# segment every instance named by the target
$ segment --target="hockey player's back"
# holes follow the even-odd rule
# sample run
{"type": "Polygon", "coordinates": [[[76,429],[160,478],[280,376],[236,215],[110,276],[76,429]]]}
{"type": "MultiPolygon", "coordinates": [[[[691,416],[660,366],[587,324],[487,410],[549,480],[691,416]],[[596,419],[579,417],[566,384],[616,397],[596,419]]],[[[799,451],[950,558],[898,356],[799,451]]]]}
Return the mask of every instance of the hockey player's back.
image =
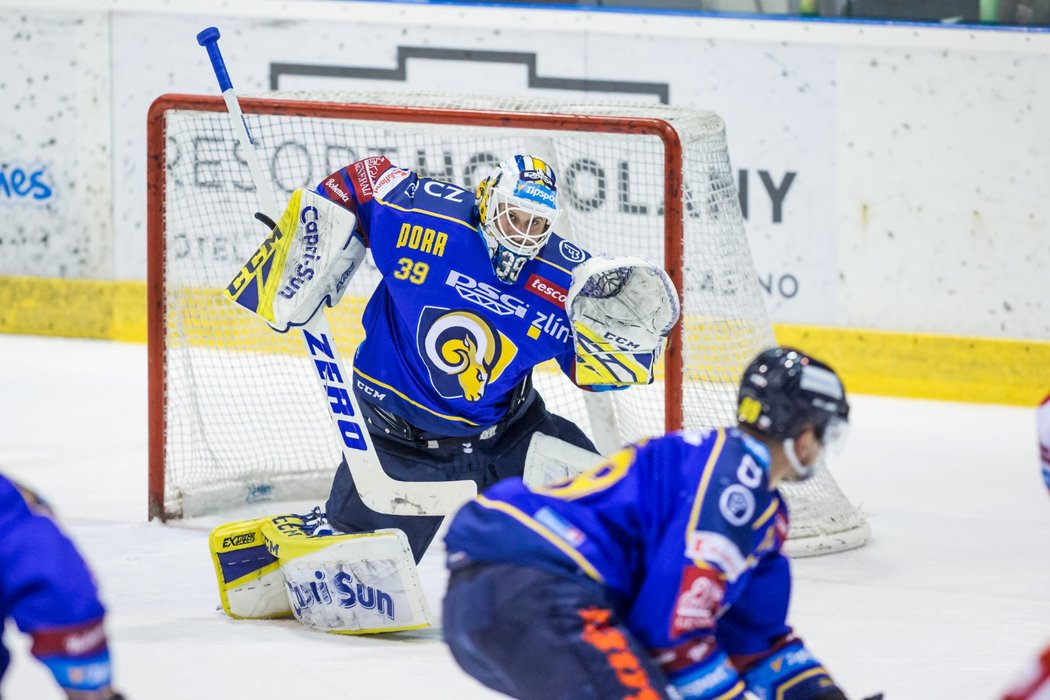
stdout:
{"type": "Polygon", "coordinates": [[[725,586],[724,603],[731,604],[746,585],[748,572],[767,556],[777,556],[787,531],[787,512],[779,495],[768,487],[769,452],[762,444],[733,428],[675,433],[626,448],[601,466],[568,483],[530,491],[518,479],[502,482],[459,511],[446,541],[451,561],[472,559],[547,566],[554,571],[584,575],[606,586],[623,605],[617,611],[651,649],[672,645],[671,636],[713,623],[696,608],[696,618],[673,611],[681,588],[702,587],[695,580],[709,571],[713,586],[725,586]],[[674,631],[665,623],[674,617],[674,631]]]}
{"type": "Polygon", "coordinates": [[[786,622],[791,583],[789,561],[780,551],[788,530],[788,512],[775,487],[782,481],[808,478],[825,447],[840,442],[850,411],[841,382],[829,367],[791,348],[772,348],[755,358],[744,373],[739,394],[739,427],[675,433],[631,446],[575,479],[530,490],[514,478],[497,484],[457,513],[446,537],[450,581],[444,605],[445,637],[462,668],[492,688],[518,698],[682,697],[688,700],[743,698],[745,693],[788,700],[844,700],[845,695],[786,622]],[[519,657],[546,657],[550,668],[541,669],[519,657]]]}

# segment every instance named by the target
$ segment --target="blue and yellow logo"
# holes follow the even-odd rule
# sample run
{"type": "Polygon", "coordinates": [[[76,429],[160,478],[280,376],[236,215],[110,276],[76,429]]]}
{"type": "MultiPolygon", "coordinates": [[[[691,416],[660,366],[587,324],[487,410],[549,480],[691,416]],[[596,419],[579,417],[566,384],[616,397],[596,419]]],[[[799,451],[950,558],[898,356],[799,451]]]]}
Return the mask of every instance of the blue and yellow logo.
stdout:
{"type": "Polygon", "coordinates": [[[484,396],[487,386],[498,379],[517,354],[517,346],[482,317],[469,311],[425,307],[421,313],[417,334],[417,348],[428,369],[432,384],[443,398],[463,398],[469,402],[477,402],[484,396]]]}

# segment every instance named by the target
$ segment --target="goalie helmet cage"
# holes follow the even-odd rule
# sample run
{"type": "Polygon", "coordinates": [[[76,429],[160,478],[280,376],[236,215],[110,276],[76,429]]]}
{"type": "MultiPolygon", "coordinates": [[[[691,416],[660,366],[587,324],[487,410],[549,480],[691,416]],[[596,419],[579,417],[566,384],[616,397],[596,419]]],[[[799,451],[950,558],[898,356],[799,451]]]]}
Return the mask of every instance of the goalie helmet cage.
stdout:
{"type": "MultiPolygon", "coordinates": [[[[710,112],[675,107],[429,94],[276,94],[240,99],[264,169],[280,197],[299,187],[312,187],[341,166],[370,155],[384,154],[397,165],[471,189],[495,162],[514,153],[533,153],[554,165],[559,183],[559,232],[570,241],[561,252],[571,258],[576,244],[591,252],[643,256],[664,264],[682,300],[682,321],[674,328],[653,385],[597,394],[577,390],[551,362],[534,371],[535,384],[551,410],[577,422],[605,453],[626,442],[671,430],[733,424],[739,374],[756,353],[775,343],[748,246],[721,118],[710,112]]],[[[228,302],[221,292],[267,233],[250,215],[257,209],[254,188],[219,96],[164,95],[155,101],[148,114],[148,141],[149,517],[189,517],[263,500],[324,500],[340,456],[310,362],[293,338],[274,333],[260,319],[228,302]]],[[[867,539],[867,524],[822,466],[811,481],[784,487],[793,517],[789,553],[815,554],[857,547],[867,539]]],[[[346,351],[362,341],[361,314],[380,277],[368,258],[336,308],[327,311],[337,342],[346,351]]],[[[568,328],[545,317],[537,300],[520,299],[533,330],[571,341],[568,328]]],[[[469,302],[500,306],[481,289],[469,302]]]]}

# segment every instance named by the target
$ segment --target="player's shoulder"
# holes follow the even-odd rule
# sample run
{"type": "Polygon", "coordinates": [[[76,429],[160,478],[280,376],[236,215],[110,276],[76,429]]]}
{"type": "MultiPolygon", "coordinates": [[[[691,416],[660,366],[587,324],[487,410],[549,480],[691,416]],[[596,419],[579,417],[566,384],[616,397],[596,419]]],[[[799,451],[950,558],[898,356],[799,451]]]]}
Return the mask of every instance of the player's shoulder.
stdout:
{"type": "Polygon", "coordinates": [[[536,262],[547,267],[553,276],[555,270],[561,272],[571,280],[572,270],[591,256],[589,252],[577,244],[562,237],[556,233],[552,233],[549,239],[536,257],[536,262]]]}
{"type": "Polygon", "coordinates": [[[725,445],[723,451],[724,463],[730,465],[743,461],[749,464],[753,463],[761,468],[766,477],[762,485],[768,485],[768,472],[772,459],[771,452],[767,446],[738,428],[723,429],[725,434],[725,445]]]}
{"type": "Polygon", "coordinates": [[[370,156],[345,166],[324,180],[316,189],[319,193],[334,201],[347,205],[352,205],[351,199],[358,205],[370,204],[379,194],[387,194],[404,181],[412,177],[412,172],[395,166],[384,156],[370,156]]]}
{"type": "Polygon", "coordinates": [[[31,507],[33,503],[39,503],[44,508],[43,501],[32,492],[25,489],[4,475],[0,475],[0,527],[15,521],[20,520],[32,514],[31,507]]]}
{"type": "Polygon", "coordinates": [[[397,207],[414,214],[434,217],[458,224],[462,228],[473,230],[476,226],[474,211],[474,194],[468,190],[453,183],[420,175],[410,171],[402,171],[408,174],[404,177],[394,177],[391,173],[391,179],[395,181],[383,191],[377,191],[377,198],[383,204],[397,207]]]}
{"type": "Polygon", "coordinates": [[[322,182],[317,190],[332,200],[348,204],[351,197],[359,205],[375,204],[403,211],[407,215],[421,215],[432,214],[472,229],[474,196],[471,192],[453,183],[425,176],[415,171],[395,165],[386,156],[370,156],[348,165],[322,182]]]}
{"type": "Polygon", "coordinates": [[[770,453],[765,445],[735,428],[722,428],[705,439],[710,448],[700,457],[703,464],[694,464],[693,469],[700,469],[698,486],[703,492],[703,517],[709,527],[716,528],[720,522],[723,528],[748,531],[760,518],[765,517],[777,495],[769,488],[770,453]]]}
{"type": "Polygon", "coordinates": [[[771,460],[770,450],[764,444],[736,428],[723,429],[725,436],[724,444],[717,457],[715,472],[719,479],[719,485],[724,487],[739,484],[760,496],[762,501],[767,502],[772,499],[772,492],[769,487],[769,471],[771,460]]]}
{"type": "Polygon", "coordinates": [[[13,482],[5,476],[0,473],[0,510],[6,512],[20,502],[22,502],[22,498],[17,488],[13,482]]]}
{"type": "Polygon", "coordinates": [[[737,428],[729,427],[720,428],[688,429],[671,432],[664,436],[650,440],[648,445],[655,446],[674,445],[685,451],[707,455],[716,469],[724,469],[736,464],[745,457],[754,462],[764,470],[768,470],[771,459],[770,451],[766,446],[737,428]]]}

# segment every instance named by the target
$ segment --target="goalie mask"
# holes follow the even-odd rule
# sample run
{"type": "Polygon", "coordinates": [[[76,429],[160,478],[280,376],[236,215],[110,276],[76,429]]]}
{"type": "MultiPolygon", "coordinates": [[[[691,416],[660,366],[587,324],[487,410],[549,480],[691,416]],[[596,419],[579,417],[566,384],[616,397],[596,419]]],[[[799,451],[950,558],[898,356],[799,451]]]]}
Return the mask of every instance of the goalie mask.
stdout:
{"type": "Polygon", "coordinates": [[[752,361],[744,372],[738,396],[738,421],[756,433],[784,442],[786,456],[801,479],[811,475],[813,469],[800,464],[794,449],[794,440],[810,425],[823,449],[840,447],[844,441],[848,423],[849,407],[841,380],[829,366],[790,347],[776,347],[763,352],[752,361]]]}
{"type": "Polygon", "coordinates": [[[530,155],[517,155],[499,163],[493,173],[478,185],[475,202],[479,220],[479,230],[486,243],[496,277],[506,285],[516,281],[524,264],[536,256],[549,239],[557,213],[557,191],[554,171],[547,163],[530,155]]]}

